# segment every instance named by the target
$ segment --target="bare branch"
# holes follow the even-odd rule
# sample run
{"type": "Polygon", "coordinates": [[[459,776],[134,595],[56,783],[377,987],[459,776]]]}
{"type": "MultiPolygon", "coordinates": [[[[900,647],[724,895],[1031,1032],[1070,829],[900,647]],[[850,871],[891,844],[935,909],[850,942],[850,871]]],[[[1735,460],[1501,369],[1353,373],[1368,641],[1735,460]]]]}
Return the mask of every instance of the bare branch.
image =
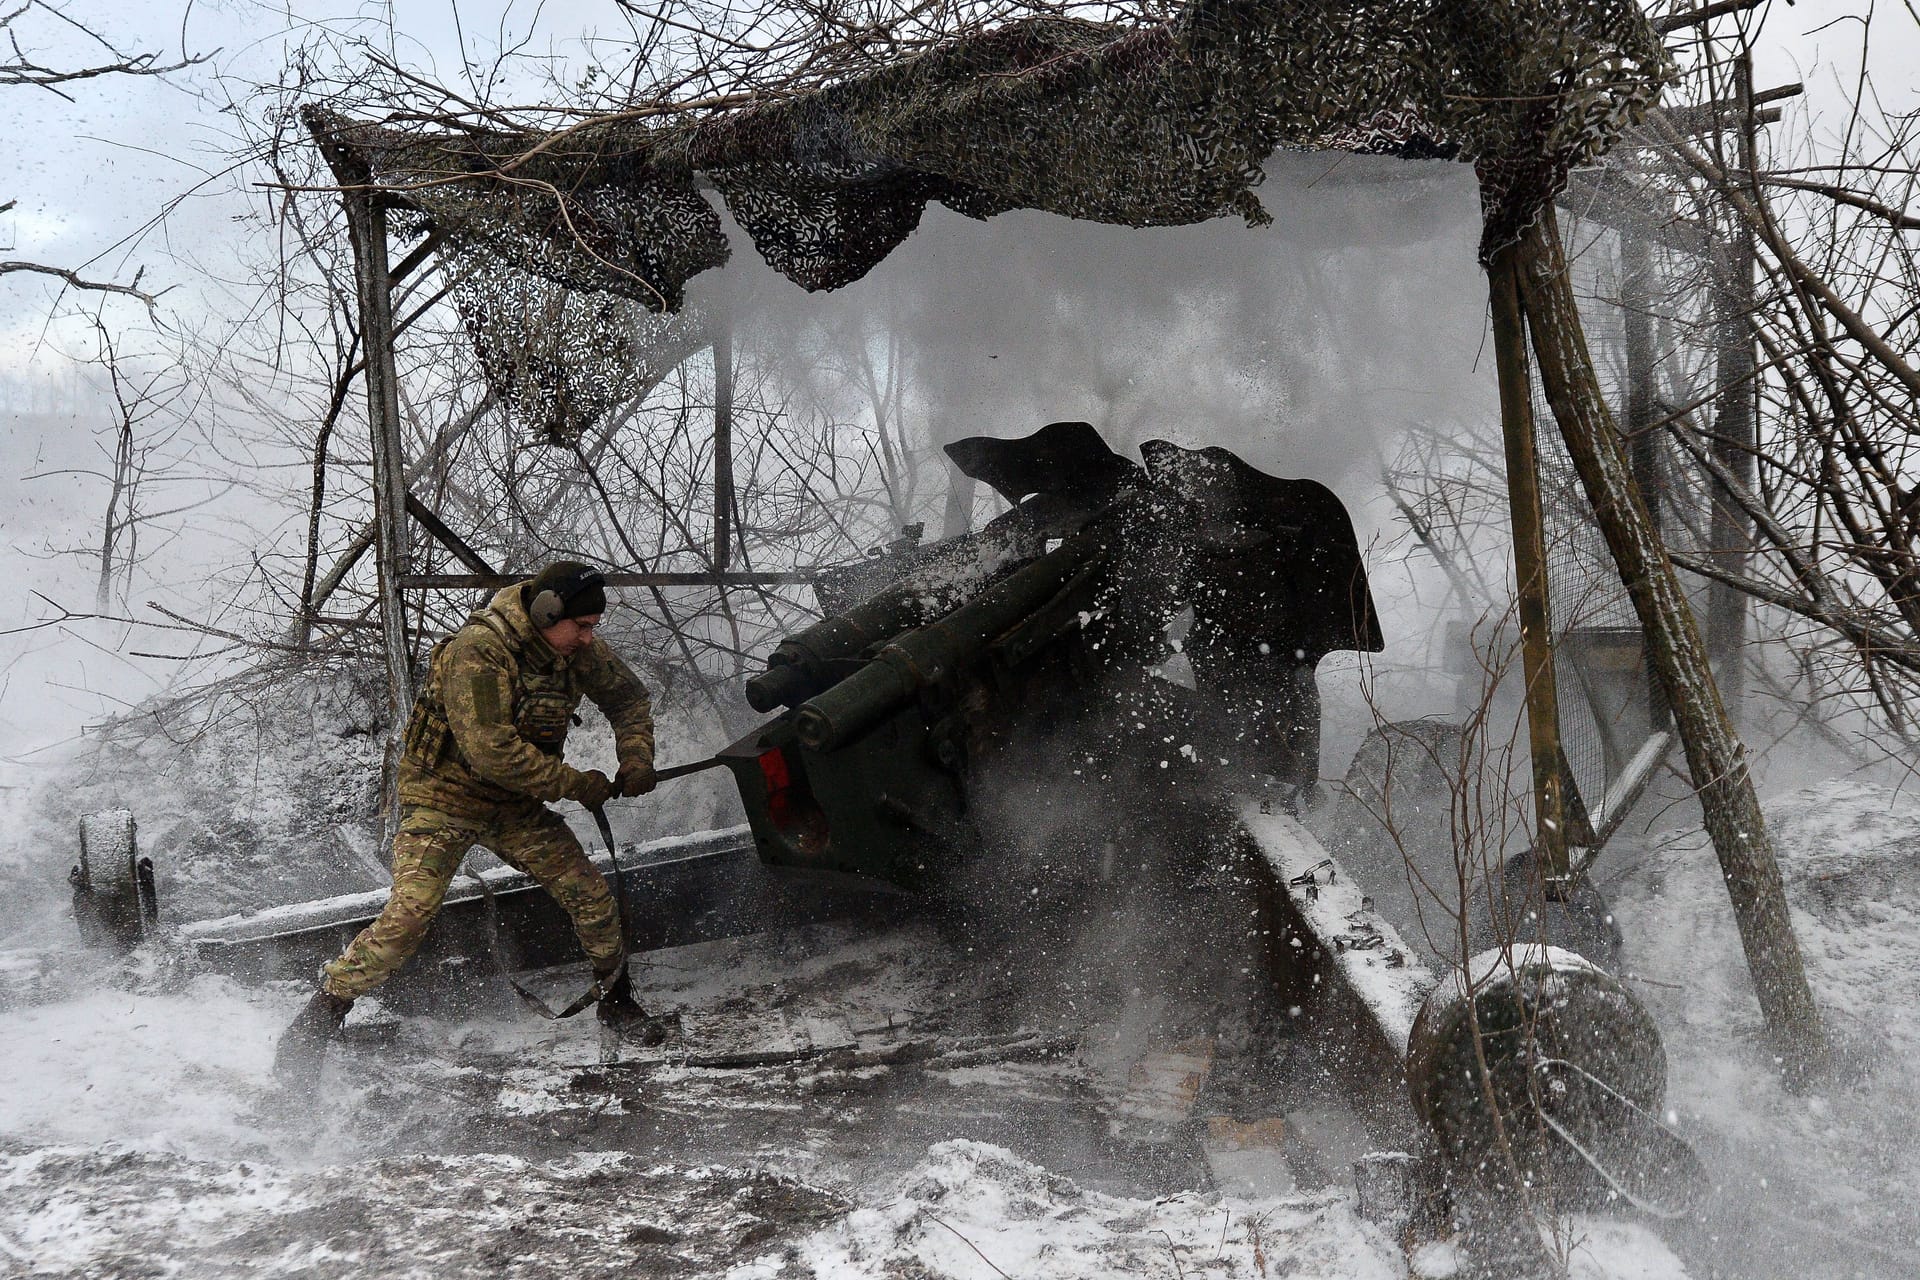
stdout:
{"type": "Polygon", "coordinates": [[[0,261],[0,276],[16,273],[32,273],[52,276],[62,280],[70,288],[85,291],[118,294],[134,297],[143,303],[151,310],[171,288],[155,293],[146,292],[139,287],[145,268],[137,271],[132,282],[125,284],[87,279],[72,270],[26,261],[0,261]]]}

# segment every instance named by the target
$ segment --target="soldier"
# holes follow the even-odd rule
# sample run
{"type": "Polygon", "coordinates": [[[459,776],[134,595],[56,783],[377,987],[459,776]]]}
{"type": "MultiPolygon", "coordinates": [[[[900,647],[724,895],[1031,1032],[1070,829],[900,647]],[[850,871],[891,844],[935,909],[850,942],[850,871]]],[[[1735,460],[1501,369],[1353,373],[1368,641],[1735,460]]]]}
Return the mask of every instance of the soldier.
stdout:
{"type": "Polygon", "coordinates": [[[401,820],[392,855],[393,885],[385,909],[322,972],[324,982],[282,1037],[276,1055],[276,1070],[311,1064],[338,1033],[353,1002],[394,974],[418,949],[467,850],[477,843],[535,879],[565,908],[594,970],[600,1020],[656,1044],[666,1034],[633,1000],[621,925],[610,889],[564,821],[545,804],[566,798],[596,809],[614,795],[635,796],[654,790],[654,736],[649,694],[631,670],[594,633],[607,604],[603,578],[588,565],[564,561],[549,565],[531,580],[504,588],[435,650],[406,728],[398,775],[401,820]],[[619,763],[616,778],[573,768],[561,758],[568,727],[583,694],[604,711],[614,731],[619,763]]]}

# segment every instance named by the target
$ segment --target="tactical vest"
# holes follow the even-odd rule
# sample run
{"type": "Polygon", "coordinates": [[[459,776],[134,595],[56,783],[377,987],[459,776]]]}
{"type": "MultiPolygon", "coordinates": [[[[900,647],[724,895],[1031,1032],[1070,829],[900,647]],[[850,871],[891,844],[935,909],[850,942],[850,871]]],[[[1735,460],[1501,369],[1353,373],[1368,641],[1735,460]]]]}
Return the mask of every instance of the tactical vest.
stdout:
{"type": "MultiPolygon", "coordinates": [[[[561,662],[556,667],[543,670],[526,661],[522,642],[502,619],[490,610],[476,612],[467,625],[484,625],[502,639],[514,661],[512,721],[518,734],[548,756],[561,757],[569,728],[578,721],[574,713],[581,698],[569,663],[561,662]]],[[[403,739],[403,750],[409,762],[430,771],[450,758],[467,767],[451,729],[444,706],[444,653],[453,638],[449,636],[436,644],[429,656],[428,677],[415,700],[403,739]]]]}

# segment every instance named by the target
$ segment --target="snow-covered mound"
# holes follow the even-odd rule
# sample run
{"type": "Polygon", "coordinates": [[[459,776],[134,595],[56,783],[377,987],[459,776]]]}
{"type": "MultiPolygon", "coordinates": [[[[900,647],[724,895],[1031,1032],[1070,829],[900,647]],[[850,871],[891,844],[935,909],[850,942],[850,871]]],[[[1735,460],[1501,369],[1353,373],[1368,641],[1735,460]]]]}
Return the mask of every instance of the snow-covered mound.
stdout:
{"type": "Polygon", "coordinates": [[[1911,1070],[1920,1042],[1920,799],[1867,783],[1837,780],[1775,798],[1766,807],[1810,981],[1836,1039],[1864,1080],[1837,1082],[1807,1097],[1784,1090],[1762,1041],[1759,1011],[1712,846],[1697,827],[1655,837],[1644,856],[1616,859],[1607,891],[1626,939],[1625,978],[1659,1021],[1670,1059],[1668,1106],[1721,1184],[1700,1229],[1733,1276],[1920,1276],[1920,1208],[1911,1191],[1920,1181],[1920,1087],[1911,1070]]]}

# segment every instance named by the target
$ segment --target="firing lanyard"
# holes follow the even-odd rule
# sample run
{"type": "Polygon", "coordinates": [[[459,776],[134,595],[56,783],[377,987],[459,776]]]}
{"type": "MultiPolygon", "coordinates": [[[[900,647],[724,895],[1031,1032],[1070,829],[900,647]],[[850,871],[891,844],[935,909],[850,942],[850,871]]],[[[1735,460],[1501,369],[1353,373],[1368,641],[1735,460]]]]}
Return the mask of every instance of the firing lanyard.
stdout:
{"type": "MultiPolygon", "coordinates": [[[[625,970],[628,958],[624,943],[625,913],[623,900],[621,916],[623,944],[617,965],[604,976],[596,975],[585,991],[557,1013],[542,998],[519,983],[507,961],[501,944],[498,906],[493,888],[483,874],[467,865],[464,870],[479,884],[484,899],[490,957],[496,968],[527,1007],[547,1021],[572,1018],[604,997],[610,984],[625,970]]],[[[612,858],[616,889],[624,897],[617,852],[608,817],[603,806],[591,806],[590,810],[612,858]]]]}
{"type": "MultiPolygon", "coordinates": [[[[559,1020],[573,1017],[605,996],[609,985],[625,972],[629,956],[625,946],[625,932],[632,924],[627,908],[625,882],[609,818],[603,805],[588,807],[610,855],[622,933],[622,949],[617,965],[604,976],[597,975],[585,991],[558,1013],[513,977],[501,947],[497,904],[492,886],[478,871],[467,866],[466,873],[479,883],[485,902],[490,956],[497,968],[524,1003],[544,1019],[559,1020]]],[[[724,763],[722,756],[716,756],[656,772],[655,781],[663,781],[712,768],[724,763]]]]}

